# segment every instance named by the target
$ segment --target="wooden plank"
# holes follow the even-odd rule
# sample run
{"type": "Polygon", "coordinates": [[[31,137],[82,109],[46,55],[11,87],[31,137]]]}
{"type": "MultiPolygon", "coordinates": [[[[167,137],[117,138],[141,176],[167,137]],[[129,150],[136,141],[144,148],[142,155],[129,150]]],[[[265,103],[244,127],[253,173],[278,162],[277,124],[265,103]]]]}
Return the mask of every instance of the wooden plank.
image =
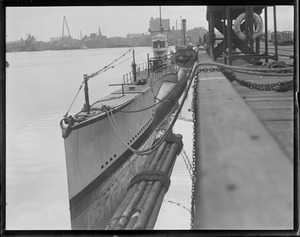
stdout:
{"type": "Polygon", "coordinates": [[[293,96],[292,95],[288,95],[284,93],[276,93],[276,95],[273,91],[272,94],[270,91],[269,93],[263,92],[258,92],[254,93],[248,92],[242,92],[238,90],[237,91],[244,99],[244,97],[247,98],[247,97],[250,98],[255,98],[253,97],[262,98],[266,98],[270,97],[271,98],[275,98],[284,97],[282,98],[290,97],[292,98],[293,96]]]}
{"type": "Polygon", "coordinates": [[[276,131],[280,133],[286,132],[290,134],[291,135],[290,138],[294,137],[293,136],[294,126],[294,121],[266,121],[264,123],[268,129],[271,129],[272,131],[276,131]]]}
{"type": "Polygon", "coordinates": [[[289,140],[292,140],[294,135],[292,134],[297,131],[295,127],[294,126],[294,121],[292,120],[286,121],[286,120],[284,121],[264,121],[264,123],[268,129],[270,129],[279,133],[286,133],[290,134],[289,140]]]}
{"type": "Polygon", "coordinates": [[[264,121],[265,126],[279,143],[283,150],[285,150],[288,155],[291,159],[292,161],[294,154],[294,126],[293,121],[264,121]]]}
{"type": "Polygon", "coordinates": [[[285,97],[279,97],[275,96],[271,97],[270,96],[268,97],[247,97],[244,99],[248,102],[249,100],[249,102],[254,101],[293,101],[293,98],[292,97],[288,97],[284,96],[285,97]]]}
{"type": "Polygon", "coordinates": [[[268,96],[269,95],[274,95],[280,96],[284,95],[291,96],[293,95],[293,91],[279,92],[272,90],[263,90],[251,89],[247,87],[243,86],[240,85],[236,83],[232,83],[232,86],[240,93],[244,93],[254,94],[259,94],[263,96],[264,95],[268,96]]]}
{"type": "Polygon", "coordinates": [[[263,121],[270,120],[274,121],[285,120],[293,121],[294,117],[293,113],[294,113],[293,109],[272,109],[274,110],[268,109],[258,109],[254,111],[257,116],[263,121]]]}
{"type": "Polygon", "coordinates": [[[294,158],[294,145],[293,141],[289,142],[288,142],[286,138],[285,140],[283,136],[276,136],[275,139],[279,141],[278,142],[283,151],[284,151],[291,161],[292,162],[294,158]]]}
{"type": "Polygon", "coordinates": [[[293,109],[293,102],[289,100],[285,100],[269,101],[264,100],[262,101],[250,101],[248,100],[246,101],[248,105],[251,109],[293,109]]]}
{"type": "MultiPolygon", "coordinates": [[[[292,228],[293,212],[293,166],[289,158],[235,90],[229,81],[217,73],[198,74],[199,82],[197,90],[197,107],[196,150],[196,166],[197,178],[195,186],[195,206],[194,229],[281,229],[292,228]]],[[[211,62],[209,55],[199,52],[199,62],[211,62]]]]}

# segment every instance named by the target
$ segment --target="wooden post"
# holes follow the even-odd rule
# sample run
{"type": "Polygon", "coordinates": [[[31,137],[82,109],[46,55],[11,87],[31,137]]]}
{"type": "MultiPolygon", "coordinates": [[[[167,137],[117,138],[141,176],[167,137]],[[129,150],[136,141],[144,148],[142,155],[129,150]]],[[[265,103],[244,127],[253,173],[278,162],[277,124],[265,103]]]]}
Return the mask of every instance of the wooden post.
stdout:
{"type": "Polygon", "coordinates": [[[254,46],[253,33],[253,8],[252,6],[248,6],[247,9],[248,9],[249,17],[248,15],[249,24],[248,24],[250,44],[250,47],[252,51],[254,50],[254,46]]]}
{"type": "Polygon", "coordinates": [[[228,48],[228,59],[230,66],[232,62],[232,60],[231,62],[232,46],[231,35],[232,25],[230,11],[230,7],[228,6],[224,7],[226,8],[227,26],[227,32],[228,48]]]}
{"type": "Polygon", "coordinates": [[[226,17],[226,7],[224,6],[223,10],[222,14],[223,12],[223,43],[224,59],[224,64],[227,64],[227,57],[226,53],[227,39],[226,24],[226,20],[227,22],[227,27],[228,25],[228,19],[226,17]]]}
{"type": "MultiPolygon", "coordinates": [[[[268,53],[268,26],[267,11],[267,7],[265,7],[265,13],[264,11],[265,19],[265,54],[267,57],[268,53]]],[[[265,63],[268,63],[268,57],[265,58],[265,63]]]]}
{"type": "Polygon", "coordinates": [[[150,67],[149,54],[147,54],[148,70],[148,77],[150,77],[150,67]]]}
{"type": "Polygon", "coordinates": [[[276,14],[276,6],[273,6],[273,10],[274,26],[274,32],[275,36],[274,40],[275,48],[275,60],[278,61],[278,47],[277,32],[277,26],[276,17],[277,19],[276,14]]]}
{"type": "Polygon", "coordinates": [[[133,82],[137,82],[137,78],[136,73],[137,75],[136,69],[135,58],[134,49],[133,51],[133,57],[132,68],[133,78],[133,82]]]}
{"type": "Polygon", "coordinates": [[[214,35],[214,30],[215,24],[214,26],[215,20],[214,22],[213,12],[210,12],[209,19],[209,42],[211,50],[212,53],[211,58],[215,59],[214,52],[214,46],[215,42],[214,35]]]}
{"type": "Polygon", "coordinates": [[[89,101],[88,86],[88,78],[87,74],[84,74],[84,81],[85,85],[84,89],[85,95],[85,101],[88,115],[89,113],[90,115],[90,105],[89,101]]]}

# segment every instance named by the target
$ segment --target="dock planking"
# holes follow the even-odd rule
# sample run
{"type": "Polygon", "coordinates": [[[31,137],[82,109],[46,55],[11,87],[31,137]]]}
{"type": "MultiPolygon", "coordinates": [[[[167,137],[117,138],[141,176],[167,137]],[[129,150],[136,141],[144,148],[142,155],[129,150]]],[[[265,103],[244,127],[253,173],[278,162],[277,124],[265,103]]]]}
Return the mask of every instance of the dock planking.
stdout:
{"type": "MultiPolygon", "coordinates": [[[[292,91],[278,92],[280,91],[260,91],[241,86],[237,83],[231,83],[235,89],[245,101],[249,107],[259,119],[265,126],[270,133],[292,160],[294,153],[294,109],[294,95],[292,91]]],[[[278,77],[256,76],[238,73],[235,74],[240,79],[248,80],[253,81],[256,83],[266,84],[275,83],[283,81],[291,80],[293,77],[278,77]]],[[[242,62],[237,62],[238,65],[242,62]]]]}
{"type": "MultiPolygon", "coordinates": [[[[293,102],[287,93],[277,95],[272,92],[259,92],[244,88],[239,91],[240,86],[230,82],[219,72],[198,73],[197,104],[196,147],[196,167],[197,177],[195,187],[195,206],[194,229],[293,229],[293,164],[291,159],[293,139],[293,102]],[[271,99],[276,97],[282,99],[277,99],[278,105],[271,99]],[[283,150],[285,146],[290,148],[283,150]]],[[[204,52],[199,52],[199,62],[211,62],[210,57],[204,52]]]]}

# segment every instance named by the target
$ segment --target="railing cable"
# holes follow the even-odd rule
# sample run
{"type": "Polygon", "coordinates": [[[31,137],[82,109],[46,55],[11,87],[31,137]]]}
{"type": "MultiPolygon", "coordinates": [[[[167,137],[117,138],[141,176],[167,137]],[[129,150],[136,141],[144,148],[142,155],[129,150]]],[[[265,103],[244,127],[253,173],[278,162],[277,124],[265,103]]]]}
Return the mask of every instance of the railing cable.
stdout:
{"type": "Polygon", "coordinates": [[[107,65],[105,66],[101,69],[87,76],[88,80],[96,76],[101,73],[101,72],[106,71],[110,68],[112,68],[115,66],[110,66],[126,55],[136,47],[140,44],[141,41],[145,38],[146,34],[145,33],[143,37],[141,37],[141,38],[137,43],[126,52],[116,59],[107,65]]]}

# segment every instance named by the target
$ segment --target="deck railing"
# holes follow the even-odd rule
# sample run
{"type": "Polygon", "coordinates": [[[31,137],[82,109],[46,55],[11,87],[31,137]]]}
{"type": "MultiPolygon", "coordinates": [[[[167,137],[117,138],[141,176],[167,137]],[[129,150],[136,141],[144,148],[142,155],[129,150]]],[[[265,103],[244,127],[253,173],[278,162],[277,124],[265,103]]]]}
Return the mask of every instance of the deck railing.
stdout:
{"type": "MultiPolygon", "coordinates": [[[[142,78],[146,76],[144,75],[142,75],[144,71],[148,71],[148,63],[143,63],[141,64],[137,64],[136,67],[136,78],[142,78]]],[[[133,72],[129,72],[129,73],[123,75],[123,83],[125,84],[129,84],[134,82],[133,79],[133,72]]]]}
{"type": "MultiPolygon", "coordinates": [[[[166,66],[162,69],[158,70],[154,72],[150,72],[149,75],[151,82],[151,84],[153,84],[157,81],[164,76],[168,74],[177,72],[179,69],[179,67],[175,64],[173,65],[166,66]]],[[[146,79],[148,76],[148,63],[144,63],[140,64],[137,64],[136,71],[136,78],[139,79],[146,79]]],[[[133,72],[129,72],[129,73],[123,75],[123,84],[130,84],[134,83],[134,77],[133,72]]]]}

